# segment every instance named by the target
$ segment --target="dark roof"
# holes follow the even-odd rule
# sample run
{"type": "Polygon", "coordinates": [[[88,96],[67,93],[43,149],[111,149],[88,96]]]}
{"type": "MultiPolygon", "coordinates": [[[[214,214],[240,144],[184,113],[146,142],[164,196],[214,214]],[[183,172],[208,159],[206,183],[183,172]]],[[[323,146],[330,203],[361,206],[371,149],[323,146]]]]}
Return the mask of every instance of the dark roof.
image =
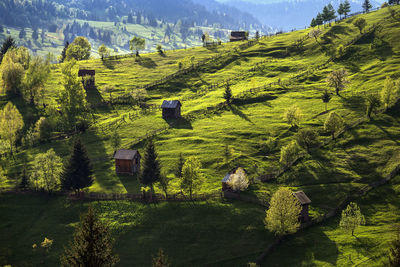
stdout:
{"type": "Polygon", "coordinates": [[[78,72],[78,76],[80,77],[88,75],[91,76],[95,76],[95,70],[80,69],[78,72]]]}
{"type": "Polygon", "coordinates": [[[297,191],[299,192],[294,192],[293,195],[297,198],[301,205],[303,205],[310,204],[311,202],[311,201],[303,191],[297,191]]]}
{"type": "Polygon", "coordinates": [[[231,33],[231,37],[244,38],[246,37],[246,32],[244,31],[232,31],[231,33]]]}
{"type": "Polygon", "coordinates": [[[179,100],[164,100],[161,106],[161,108],[177,108],[179,104],[180,107],[181,105],[181,104],[179,100]]]}
{"type": "Polygon", "coordinates": [[[114,159],[125,160],[133,160],[135,157],[137,153],[140,157],[140,155],[137,150],[133,150],[119,149],[114,155],[114,159]]]}

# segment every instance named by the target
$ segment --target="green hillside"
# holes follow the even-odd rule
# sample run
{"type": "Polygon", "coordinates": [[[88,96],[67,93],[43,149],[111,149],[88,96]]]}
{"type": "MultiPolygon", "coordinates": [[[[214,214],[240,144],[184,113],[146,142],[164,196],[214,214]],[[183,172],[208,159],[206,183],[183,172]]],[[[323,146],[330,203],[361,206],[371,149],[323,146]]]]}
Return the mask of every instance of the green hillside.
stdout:
{"type": "MultiPolygon", "coordinates": [[[[251,43],[229,43],[210,48],[200,47],[142,55],[139,60],[129,55],[103,61],[96,59],[78,62],[79,68],[96,69],[96,89],[88,89],[88,101],[93,108],[94,123],[81,137],[93,162],[95,174],[95,182],[88,191],[108,193],[140,193],[141,185],[135,177],[115,174],[110,133],[116,129],[122,138],[122,148],[138,149],[142,154],[145,141],[153,134],[163,170],[172,178],[180,152],[184,157],[195,156],[201,161],[205,179],[198,193],[220,193],[222,177],[233,167],[242,165],[256,182],[244,194],[253,195],[267,202],[280,185],[304,191],[312,201],[310,213],[315,219],[336,208],[349,194],[388,175],[398,163],[400,152],[398,144],[400,133],[398,106],[369,120],[365,119],[366,95],[380,92],[386,77],[400,78],[400,7],[390,7],[397,12],[393,17],[387,8],[358,16],[366,19],[367,25],[362,35],[352,22],[358,17],[353,17],[331,25],[320,27],[324,34],[318,40],[308,37],[309,29],[267,37],[251,43]],[[295,140],[297,130],[290,127],[283,117],[284,110],[296,104],[302,111],[301,128],[311,127],[320,133],[320,142],[327,142],[326,146],[313,150],[289,170],[275,180],[264,182],[259,181],[258,176],[276,172],[279,168],[280,148],[295,140]],[[330,137],[323,127],[328,114],[321,99],[323,91],[327,88],[326,77],[333,69],[346,68],[351,82],[339,97],[334,95],[328,106],[328,111],[334,111],[342,116],[348,126],[355,126],[328,144],[330,137]],[[160,106],[163,100],[181,100],[183,119],[176,121],[163,120],[159,109],[145,111],[134,105],[117,102],[132,90],[147,87],[146,104],[160,106]],[[188,61],[193,57],[195,67],[171,78],[158,81],[179,71],[178,61],[188,61]],[[228,82],[235,98],[230,106],[224,104],[223,95],[228,82]],[[109,94],[102,91],[104,85],[112,85],[116,88],[112,95],[115,105],[99,105],[110,100],[109,94]],[[268,154],[262,148],[271,137],[276,145],[268,154]],[[334,56],[337,46],[347,44],[345,54],[340,57],[334,56]]],[[[117,250],[121,258],[121,267],[133,262],[145,267],[159,247],[164,247],[175,266],[242,266],[252,261],[274,240],[274,236],[263,228],[264,208],[256,205],[218,200],[188,204],[165,203],[152,207],[125,201],[95,203],[103,219],[111,224],[118,240],[117,250]]],[[[367,224],[358,230],[357,239],[349,236],[337,229],[338,217],[303,231],[291,237],[266,259],[265,266],[276,265],[300,266],[312,263],[319,266],[378,265],[383,262],[390,238],[390,226],[399,220],[398,177],[392,183],[374,191],[358,201],[367,219],[367,224]]],[[[13,220],[0,223],[0,232],[8,234],[0,239],[0,248],[6,248],[0,256],[0,264],[27,266],[33,264],[54,265],[78,218],[78,213],[86,208],[87,203],[71,202],[61,197],[42,197],[1,194],[0,212],[13,220]],[[30,248],[32,244],[41,240],[49,235],[57,242],[51,254],[43,258],[30,248]],[[10,240],[11,236],[26,228],[30,228],[27,238],[10,240]]],[[[1,163],[9,178],[0,182],[1,189],[8,191],[17,184],[19,171],[30,164],[37,154],[52,148],[64,159],[69,153],[73,138],[65,138],[30,148],[21,148],[12,160],[2,159],[1,163]]],[[[47,85],[46,104],[54,103],[62,85],[61,65],[53,65],[47,85]]],[[[13,99],[23,115],[28,126],[37,120],[42,111],[34,110],[19,100],[13,99]]],[[[180,193],[179,179],[173,178],[171,193],[180,193]]]]}

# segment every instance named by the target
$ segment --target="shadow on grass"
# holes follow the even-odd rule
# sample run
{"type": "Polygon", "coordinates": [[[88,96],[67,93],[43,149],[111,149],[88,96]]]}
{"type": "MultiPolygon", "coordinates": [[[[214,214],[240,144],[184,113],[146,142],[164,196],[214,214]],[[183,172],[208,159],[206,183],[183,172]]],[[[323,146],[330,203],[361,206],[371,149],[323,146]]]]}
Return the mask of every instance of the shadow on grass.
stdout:
{"type": "Polygon", "coordinates": [[[120,63],[119,61],[108,59],[107,58],[103,60],[102,61],[103,66],[104,66],[109,69],[114,70],[116,65],[120,63]]]}
{"type": "Polygon", "coordinates": [[[101,104],[105,103],[104,99],[101,94],[97,86],[93,86],[93,87],[86,89],[86,95],[87,93],[86,99],[90,106],[95,108],[100,106],[101,104]]]}
{"type": "Polygon", "coordinates": [[[229,105],[229,109],[231,110],[233,114],[238,116],[243,119],[251,123],[253,123],[248,116],[244,113],[235,105],[231,105],[233,104],[229,105]]]}
{"type": "Polygon", "coordinates": [[[344,108],[349,109],[355,111],[359,111],[364,112],[365,110],[365,102],[364,97],[360,96],[342,96],[340,99],[340,101],[344,107],[344,108]]]}
{"type": "MultiPolygon", "coordinates": [[[[236,105],[236,106],[240,106],[249,104],[262,103],[268,101],[273,100],[277,98],[277,96],[268,94],[266,94],[258,96],[249,98],[242,99],[244,98],[237,99],[233,99],[232,103],[236,105]]],[[[270,104],[266,102],[267,106],[270,106],[270,104]]]]}
{"type": "Polygon", "coordinates": [[[190,121],[184,118],[179,118],[177,119],[165,119],[165,120],[171,128],[178,129],[187,129],[191,130],[193,129],[192,125],[190,121]]]}
{"type": "Polygon", "coordinates": [[[156,61],[155,63],[151,58],[147,57],[138,57],[137,56],[136,61],[140,66],[147,68],[149,68],[153,69],[157,67],[156,61]]]}

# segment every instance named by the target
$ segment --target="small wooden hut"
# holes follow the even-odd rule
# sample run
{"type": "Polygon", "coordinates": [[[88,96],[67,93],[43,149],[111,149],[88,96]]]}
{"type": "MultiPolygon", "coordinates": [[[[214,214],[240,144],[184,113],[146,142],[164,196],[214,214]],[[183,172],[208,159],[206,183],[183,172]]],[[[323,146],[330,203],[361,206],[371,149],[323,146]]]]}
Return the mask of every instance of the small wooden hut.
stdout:
{"type": "Polygon", "coordinates": [[[181,107],[182,105],[180,101],[178,100],[164,100],[161,106],[162,110],[162,117],[165,119],[174,119],[181,118],[181,107]]]}
{"type": "Polygon", "coordinates": [[[92,88],[95,86],[95,70],[81,69],[78,72],[78,77],[80,77],[82,78],[82,82],[85,88],[85,89],[92,88]]]}
{"type": "Polygon", "coordinates": [[[297,191],[299,192],[294,192],[293,194],[302,206],[302,210],[300,215],[300,219],[302,222],[306,222],[309,221],[309,204],[311,204],[311,201],[306,194],[302,191],[297,191]]]}
{"type": "Polygon", "coordinates": [[[230,42],[240,41],[247,40],[247,36],[245,31],[232,31],[231,34],[230,38],[230,42]]]}
{"type": "Polygon", "coordinates": [[[141,157],[138,151],[136,150],[132,150],[120,149],[114,154],[115,164],[115,169],[117,174],[128,174],[133,175],[134,173],[138,173],[140,170],[140,163],[141,157]]]}

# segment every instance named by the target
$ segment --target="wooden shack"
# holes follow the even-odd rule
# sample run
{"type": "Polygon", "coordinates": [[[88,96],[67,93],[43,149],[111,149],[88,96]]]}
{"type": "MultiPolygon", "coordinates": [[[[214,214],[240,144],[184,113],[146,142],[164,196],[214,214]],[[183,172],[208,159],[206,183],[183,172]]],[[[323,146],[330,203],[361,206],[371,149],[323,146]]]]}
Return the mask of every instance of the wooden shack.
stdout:
{"type": "Polygon", "coordinates": [[[306,194],[302,191],[297,191],[299,192],[294,192],[293,194],[302,206],[302,210],[300,215],[300,219],[302,222],[306,222],[310,220],[309,215],[309,204],[311,204],[311,201],[306,194]]]}
{"type": "Polygon", "coordinates": [[[181,107],[182,105],[180,101],[178,100],[164,100],[161,106],[162,110],[162,117],[165,119],[171,119],[181,118],[181,107]]]}
{"type": "Polygon", "coordinates": [[[140,170],[140,163],[141,157],[138,151],[136,150],[132,150],[120,149],[114,154],[115,164],[115,169],[117,174],[128,174],[133,175],[134,173],[138,173],[140,170]]]}
{"type": "Polygon", "coordinates": [[[232,31],[231,34],[230,38],[230,42],[240,41],[247,40],[247,35],[245,31],[232,31]]]}
{"type": "Polygon", "coordinates": [[[81,69],[78,72],[78,77],[80,77],[82,78],[82,82],[85,88],[86,89],[93,88],[95,85],[95,70],[81,69]]]}

